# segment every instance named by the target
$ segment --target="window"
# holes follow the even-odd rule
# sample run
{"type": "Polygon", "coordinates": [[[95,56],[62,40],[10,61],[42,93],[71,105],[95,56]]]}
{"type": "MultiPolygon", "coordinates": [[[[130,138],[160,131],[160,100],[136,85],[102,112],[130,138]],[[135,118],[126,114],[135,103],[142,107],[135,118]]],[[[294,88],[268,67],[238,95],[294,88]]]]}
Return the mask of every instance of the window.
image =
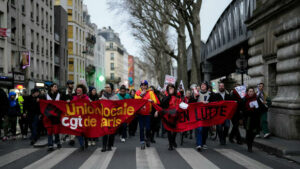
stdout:
{"type": "Polygon", "coordinates": [[[113,43],[110,43],[110,49],[114,48],[113,47],[113,43]]]}
{"type": "Polygon", "coordinates": [[[111,60],[114,60],[114,53],[111,53],[110,56],[111,60]]]}
{"type": "Polygon", "coordinates": [[[36,4],[36,21],[38,25],[39,23],[39,6],[40,5],[36,4]]]}
{"type": "Polygon", "coordinates": [[[14,5],[15,7],[15,0],[11,0],[11,5],[14,5]]]}
{"type": "Polygon", "coordinates": [[[111,69],[113,72],[114,68],[114,63],[111,63],[111,69]]]}
{"type": "Polygon", "coordinates": [[[68,0],[68,6],[73,6],[73,0],[68,0]]]}
{"type": "Polygon", "coordinates": [[[69,55],[73,55],[73,42],[68,42],[68,53],[69,55]]]}
{"type": "Polygon", "coordinates": [[[24,14],[25,16],[25,0],[23,0],[23,3],[21,8],[23,16],[24,14]]]}
{"type": "Polygon", "coordinates": [[[15,18],[11,18],[11,41],[14,42],[15,42],[16,28],[16,19],[15,18]]]}
{"type": "Polygon", "coordinates": [[[32,28],[31,33],[31,50],[34,50],[34,30],[32,28]]]}
{"type": "Polygon", "coordinates": [[[71,39],[73,38],[73,26],[72,25],[68,25],[68,38],[71,39]]]}
{"type": "Polygon", "coordinates": [[[68,9],[68,21],[72,21],[72,9],[68,9]]]}
{"type": "Polygon", "coordinates": [[[26,46],[26,41],[25,36],[26,38],[26,29],[24,24],[22,24],[22,45],[25,46],[26,46]]]}
{"type": "Polygon", "coordinates": [[[3,16],[4,16],[3,12],[0,11],[0,27],[5,27],[1,24],[5,23],[3,21],[3,16]]]}
{"type": "Polygon", "coordinates": [[[111,73],[111,80],[115,79],[114,78],[114,73],[111,73]]]}

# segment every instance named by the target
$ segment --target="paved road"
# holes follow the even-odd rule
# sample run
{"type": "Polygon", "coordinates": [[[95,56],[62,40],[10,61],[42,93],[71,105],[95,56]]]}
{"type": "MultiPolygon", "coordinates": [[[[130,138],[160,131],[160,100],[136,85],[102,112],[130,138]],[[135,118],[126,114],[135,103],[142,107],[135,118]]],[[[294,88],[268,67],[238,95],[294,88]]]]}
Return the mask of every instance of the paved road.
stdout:
{"type": "Polygon", "coordinates": [[[29,141],[23,140],[0,142],[0,168],[11,169],[17,169],[21,168],[32,169],[44,169],[48,168],[63,169],[79,168],[120,169],[188,169],[192,168],[196,169],[215,169],[220,168],[237,169],[241,168],[260,169],[279,168],[277,169],[300,168],[300,165],[294,163],[285,159],[270,155],[255,148],[253,153],[246,152],[246,145],[227,144],[226,146],[220,146],[217,141],[208,141],[209,149],[199,153],[194,148],[195,140],[186,139],[183,146],[179,146],[175,151],[167,151],[168,144],[166,138],[156,138],[157,143],[152,145],[145,150],[140,150],[138,136],[127,139],[126,143],[122,143],[116,138],[115,147],[113,151],[101,153],[101,141],[94,147],[90,147],[82,153],[78,150],[78,143],[75,147],[71,147],[64,143],[62,149],[48,153],[46,147],[42,148],[34,148],[29,146],[29,141]]]}

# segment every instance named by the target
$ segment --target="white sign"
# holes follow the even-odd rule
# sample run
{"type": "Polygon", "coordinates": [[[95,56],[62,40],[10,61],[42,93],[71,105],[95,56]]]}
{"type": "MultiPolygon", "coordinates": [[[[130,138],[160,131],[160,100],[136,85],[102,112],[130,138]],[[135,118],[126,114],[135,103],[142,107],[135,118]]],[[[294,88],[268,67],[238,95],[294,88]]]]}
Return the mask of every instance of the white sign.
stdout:
{"type": "Polygon", "coordinates": [[[246,95],[246,86],[237,86],[239,87],[235,87],[235,89],[241,98],[244,98],[246,95]]]}
{"type": "Polygon", "coordinates": [[[181,80],[178,88],[178,92],[181,88],[183,91],[185,96],[185,90],[184,85],[182,80],[181,80]]]}
{"type": "Polygon", "coordinates": [[[249,103],[250,108],[258,108],[259,106],[257,101],[256,100],[249,103]]]}
{"type": "Polygon", "coordinates": [[[172,84],[175,85],[176,81],[176,77],[170,76],[171,75],[167,75],[165,76],[164,89],[165,89],[168,84],[172,84]]]}

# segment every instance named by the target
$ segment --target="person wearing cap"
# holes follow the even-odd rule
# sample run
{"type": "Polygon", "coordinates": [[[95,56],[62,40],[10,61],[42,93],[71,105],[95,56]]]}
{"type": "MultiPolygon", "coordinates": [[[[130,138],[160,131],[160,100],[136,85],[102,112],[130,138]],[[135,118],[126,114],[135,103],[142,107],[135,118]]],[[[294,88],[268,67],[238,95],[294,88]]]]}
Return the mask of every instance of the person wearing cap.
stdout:
{"type": "Polygon", "coordinates": [[[137,91],[135,95],[135,99],[144,99],[149,101],[143,108],[139,110],[139,114],[140,113],[138,116],[140,129],[140,138],[141,148],[142,150],[145,149],[145,135],[144,131],[146,127],[146,146],[149,147],[150,147],[150,140],[151,132],[150,123],[152,107],[152,103],[157,104],[159,104],[159,100],[155,94],[154,93],[154,92],[148,89],[148,82],[145,80],[143,80],[140,85],[141,88],[137,91]]]}
{"type": "Polygon", "coordinates": [[[37,141],[39,137],[38,132],[38,123],[42,116],[41,115],[39,101],[39,96],[40,92],[38,88],[35,88],[31,90],[31,95],[25,98],[24,103],[24,110],[22,111],[27,111],[28,118],[30,131],[31,131],[31,135],[30,137],[31,141],[30,144],[32,145],[37,141]]]}
{"type": "MultiPolygon", "coordinates": [[[[117,95],[119,99],[119,100],[130,99],[131,99],[131,97],[126,91],[126,89],[125,85],[123,85],[120,87],[120,91],[117,95]]],[[[119,129],[119,131],[121,135],[120,139],[122,143],[123,141],[123,143],[127,140],[125,140],[127,137],[127,123],[123,123],[119,129]]]]}

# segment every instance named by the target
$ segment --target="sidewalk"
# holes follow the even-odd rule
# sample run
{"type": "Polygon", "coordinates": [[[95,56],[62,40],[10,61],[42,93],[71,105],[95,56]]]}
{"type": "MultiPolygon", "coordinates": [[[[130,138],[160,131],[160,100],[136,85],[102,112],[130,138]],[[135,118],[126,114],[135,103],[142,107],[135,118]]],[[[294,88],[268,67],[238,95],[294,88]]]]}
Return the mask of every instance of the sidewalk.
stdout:
{"type": "MultiPolygon", "coordinates": [[[[282,157],[300,164],[300,140],[289,140],[281,138],[274,136],[271,135],[270,137],[266,139],[262,138],[255,138],[254,142],[254,146],[261,149],[266,152],[277,156],[282,157]]],[[[245,129],[241,128],[240,129],[241,135],[244,140],[245,138],[246,133],[245,129]]]]}

